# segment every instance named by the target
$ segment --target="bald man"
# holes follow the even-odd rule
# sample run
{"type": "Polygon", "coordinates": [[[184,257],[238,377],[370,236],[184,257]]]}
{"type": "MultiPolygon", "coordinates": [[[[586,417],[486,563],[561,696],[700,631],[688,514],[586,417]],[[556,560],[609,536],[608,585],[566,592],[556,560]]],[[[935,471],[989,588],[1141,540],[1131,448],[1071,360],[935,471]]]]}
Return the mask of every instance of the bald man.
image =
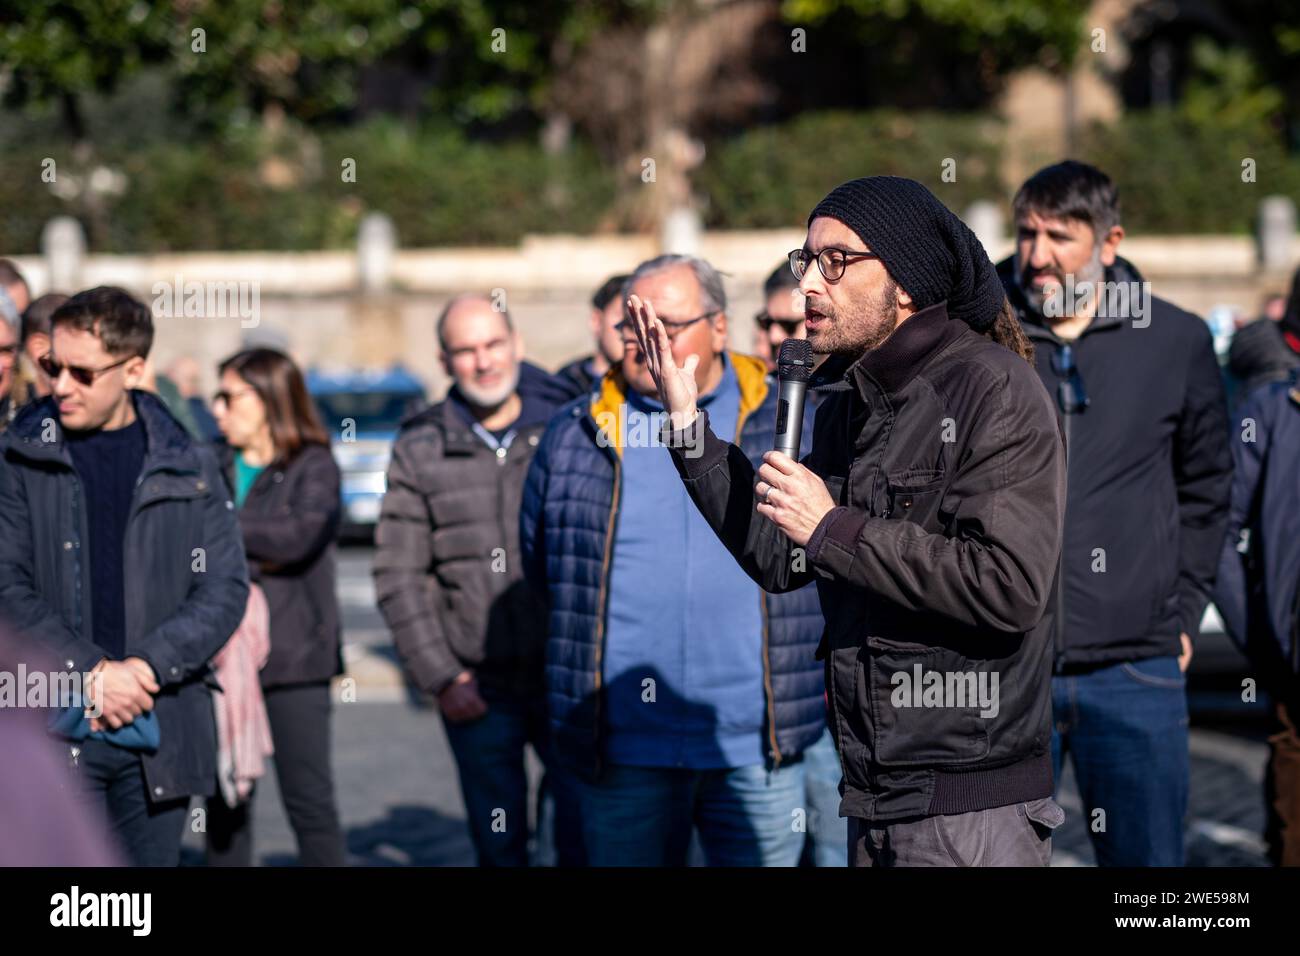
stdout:
{"type": "Polygon", "coordinates": [[[508,311],[497,310],[489,296],[468,294],[454,297],[441,312],[437,328],[441,365],[454,382],[445,399],[404,423],[394,448],[377,532],[374,571],[378,600],[409,678],[422,690],[436,697],[457,763],[471,834],[480,865],[512,866],[528,864],[528,819],[525,747],[529,742],[546,762],[542,667],[547,621],[541,603],[522,578],[517,519],[525,476],[543,430],[556,406],[551,388],[523,363],[524,345],[508,311]]]}

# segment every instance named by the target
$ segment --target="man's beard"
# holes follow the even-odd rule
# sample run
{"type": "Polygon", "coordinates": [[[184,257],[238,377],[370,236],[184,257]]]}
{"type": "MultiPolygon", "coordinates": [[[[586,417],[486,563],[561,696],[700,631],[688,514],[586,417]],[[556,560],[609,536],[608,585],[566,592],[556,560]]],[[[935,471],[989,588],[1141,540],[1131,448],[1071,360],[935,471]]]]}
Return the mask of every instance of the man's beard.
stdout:
{"type": "Polygon", "coordinates": [[[504,403],[517,388],[519,377],[519,368],[517,364],[505,382],[493,389],[481,389],[472,382],[457,382],[458,389],[468,403],[482,409],[492,409],[504,403]]]}
{"type": "MultiPolygon", "coordinates": [[[[883,344],[893,332],[897,321],[897,283],[889,277],[877,296],[860,303],[854,303],[851,309],[842,311],[833,306],[829,299],[819,299],[814,307],[816,311],[825,317],[822,329],[807,334],[814,352],[820,354],[860,355],[883,344]]],[[[806,305],[813,306],[810,298],[806,305]]]]}
{"type": "MultiPolygon", "coordinates": [[[[1093,297],[1100,296],[1100,283],[1105,279],[1105,268],[1100,259],[1101,246],[1097,245],[1093,250],[1090,260],[1074,274],[1073,284],[1076,291],[1086,287],[1086,283],[1093,283],[1093,297]]],[[[1031,309],[1039,315],[1044,315],[1044,307],[1050,296],[1033,285],[1027,268],[1020,268],[1017,262],[1016,282],[1031,309]]],[[[1055,279],[1062,291],[1054,294],[1064,295],[1067,274],[1053,268],[1041,272],[1055,279]]],[[[1063,310],[1068,309],[1072,315],[1074,305],[1073,301],[1066,302],[1063,298],[1063,310]]]]}

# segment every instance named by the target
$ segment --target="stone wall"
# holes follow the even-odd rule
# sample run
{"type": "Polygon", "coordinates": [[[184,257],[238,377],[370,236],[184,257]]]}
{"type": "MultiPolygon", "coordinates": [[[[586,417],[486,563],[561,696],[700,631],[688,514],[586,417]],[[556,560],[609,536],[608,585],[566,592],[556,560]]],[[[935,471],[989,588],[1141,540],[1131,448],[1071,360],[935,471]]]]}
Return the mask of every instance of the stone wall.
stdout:
{"type": "MultiPolygon", "coordinates": [[[[235,315],[184,316],[179,306],[158,317],[155,358],[160,368],[182,353],[199,358],[215,387],[214,364],[249,338],[285,345],[304,366],[386,366],[400,361],[425,380],[434,396],[446,388],[436,355],[434,327],[437,314],[449,296],[460,291],[501,289],[525,339],[529,356],[551,368],[588,350],[587,297],[610,274],[627,270],[658,252],[653,237],[621,236],[531,237],[515,248],[472,248],[398,251],[393,255],[388,293],[361,295],[358,289],[357,256],[351,252],[196,254],[157,256],[88,256],[80,266],[80,287],[119,283],[153,305],[160,288],[168,292],[243,281],[258,289],[256,324],[235,315]]],[[[1153,293],[1203,315],[1213,306],[1228,305],[1245,315],[1254,315],[1264,294],[1287,289],[1291,269],[1261,270],[1255,242],[1248,237],[1196,237],[1127,238],[1120,249],[1152,282],[1153,293]]],[[[699,251],[724,273],[730,295],[731,347],[748,351],[763,278],[804,238],[801,230],[703,234],[699,251]]],[[[42,257],[17,258],[36,295],[47,290],[49,272],[42,257]]],[[[1009,239],[989,241],[994,260],[1010,253],[1009,239]]]]}

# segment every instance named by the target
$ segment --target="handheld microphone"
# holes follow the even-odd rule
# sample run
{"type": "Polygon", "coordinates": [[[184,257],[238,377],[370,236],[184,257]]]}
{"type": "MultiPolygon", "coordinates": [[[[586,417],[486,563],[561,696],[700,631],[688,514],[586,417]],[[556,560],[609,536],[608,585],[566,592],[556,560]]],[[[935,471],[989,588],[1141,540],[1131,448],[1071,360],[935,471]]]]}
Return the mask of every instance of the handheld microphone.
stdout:
{"type": "Polygon", "coordinates": [[[813,354],[809,340],[788,338],[781,344],[778,361],[778,400],[774,450],[782,452],[797,461],[799,457],[806,394],[813,367],[813,354]]]}

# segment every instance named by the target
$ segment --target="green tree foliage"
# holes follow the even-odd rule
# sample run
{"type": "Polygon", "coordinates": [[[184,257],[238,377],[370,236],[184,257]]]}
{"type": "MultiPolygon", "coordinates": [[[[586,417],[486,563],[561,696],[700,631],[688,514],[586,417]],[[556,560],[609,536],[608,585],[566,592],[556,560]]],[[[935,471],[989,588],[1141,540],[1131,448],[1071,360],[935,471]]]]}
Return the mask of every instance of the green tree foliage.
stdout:
{"type": "Polygon", "coordinates": [[[810,53],[824,60],[830,58],[848,85],[853,97],[835,96],[825,106],[861,105],[972,108],[985,106],[1008,72],[1030,64],[1058,68],[1070,65],[1083,43],[1083,17],[1089,5],[1085,0],[822,0],[783,0],[782,11],[788,24],[808,27],[810,53]]]}
{"type": "Polygon", "coordinates": [[[495,144],[471,141],[461,131],[446,126],[416,129],[381,119],[314,137],[284,136],[305,146],[296,156],[270,147],[258,129],[235,130],[201,140],[159,140],[143,143],[117,142],[99,151],[90,164],[59,154],[58,191],[40,180],[41,164],[50,151],[47,143],[5,143],[5,176],[0,177],[0,248],[12,254],[37,252],[42,226],[55,215],[69,214],[84,222],[91,248],[98,252],[156,252],[202,250],[303,250],[346,247],[354,242],[357,225],[366,211],[384,211],[394,219],[400,242],[407,247],[516,244],[527,233],[596,231],[614,193],[610,175],[587,146],[578,144],[561,155],[549,155],[532,140],[495,144]],[[89,185],[97,170],[121,181],[121,190],[95,195],[89,185]],[[344,160],[355,160],[355,182],[343,179],[344,160]],[[277,175],[267,176],[268,163],[274,165],[277,175]]]}
{"type": "Polygon", "coordinates": [[[1261,199],[1273,193],[1300,197],[1300,158],[1288,155],[1274,131],[1262,123],[1198,121],[1175,110],[1158,109],[1130,114],[1114,125],[1093,127],[1082,139],[1081,158],[1098,165],[1113,177],[1119,189],[1125,225],[1131,234],[1222,233],[1249,233],[1253,228],[1261,199]],[[1250,160],[1249,175],[1243,177],[1245,160],[1250,160]]]}
{"type": "Polygon", "coordinates": [[[1293,0],[1233,0],[1225,5],[1233,21],[1245,39],[1235,48],[1246,51],[1251,72],[1250,82],[1253,88],[1267,87],[1280,92],[1282,99],[1281,111],[1288,130],[1289,145],[1294,149],[1300,145],[1300,5],[1293,0]]]}
{"type": "Polygon", "coordinates": [[[168,31],[172,13],[165,5],[143,3],[136,0],[56,0],[52,2],[0,6],[0,72],[7,106],[20,106],[31,102],[54,101],[60,105],[68,131],[78,138],[85,133],[78,98],[91,91],[110,92],[123,80],[137,73],[143,66],[165,60],[170,53],[168,31]]]}
{"type": "Polygon", "coordinates": [[[804,114],[785,124],[755,130],[718,145],[701,170],[700,185],[708,199],[707,218],[711,225],[724,228],[767,228],[801,226],[816,203],[836,184],[864,175],[898,175],[922,181],[959,216],[976,199],[997,199],[1005,192],[997,177],[1002,131],[998,123],[977,117],[881,111],[868,113],[836,112],[804,114]]]}
{"type": "Polygon", "coordinates": [[[25,3],[20,9],[0,7],[0,60],[7,80],[6,101],[11,106],[52,100],[63,103],[70,133],[83,134],[78,103],[87,94],[108,92],[147,64],[164,64],[173,70],[178,103],[188,113],[218,127],[247,109],[258,115],[271,106],[294,118],[309,122],[344,119],[357,104],[363,69],[382,63],[408,70],[401,79],[429,85],[428,108],[463,123],[498,122],[534,108],[543,96],[546,82],[558,63],[609,25],[657,16],[668,0],[579,0],[569,3],[520,0],[270,0],[55,0],[25,3]]]}
{"type": "Polygon", "coordinates": [[[1256,61],[1248,49],[1237,47],[1224,47],[1205,37],[1200,37],[1192,44],[1191,57],[1194,70],[1183,91],[1178,106],[1179,111],[1192,122],[1208,126],[1216,123],[1229,128],[1272,123],[1281,118],[1285,105],[1284,96],[1278,88],[1266,82],[1256,61]]]}
{"type": "Polygon", "coordinates": [[[950,34],[955,45],[970,52],[990,49],[1007,62],[1023,62],[1044,45],[1054,46],[1063,59],[1068,60],[1079,39],[1083,15],[1090,4],[1078,0],[1002,0],[992,3],[982,0],[785,0],[785,15],[792,21],[815,23],[840,12],[851,12],[867,31],[878,32],[882,21],[895,24],[924,21],[936,31],[950,34]]]}

